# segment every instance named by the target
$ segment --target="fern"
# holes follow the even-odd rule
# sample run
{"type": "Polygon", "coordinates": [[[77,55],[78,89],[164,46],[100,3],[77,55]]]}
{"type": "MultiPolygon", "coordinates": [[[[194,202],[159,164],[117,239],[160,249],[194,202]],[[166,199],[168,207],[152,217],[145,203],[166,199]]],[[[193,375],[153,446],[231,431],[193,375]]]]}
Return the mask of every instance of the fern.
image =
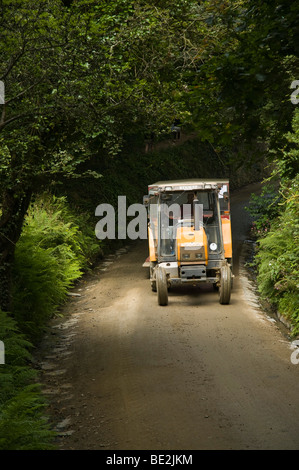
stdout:
{"type": "Polygon", "coordinates": [[[294,325],[293,334],[299,333],[299,304],[298,300],[299,274],[299,209],[299,176],[297,176],[290,185],[290,188],[284,190],[284,210],[280,216],[274,222],[270,231],[267,236],[259,240],[259,248],[256,258],[258,266],[258,287],[261,294],[264,298],[268,298],[294,325]]]}
{"type": "Polygon", "coordinates": [[[0,450],[45,450],[54,448],[53,442],[54,434],[51,430],[47,421],[43,413],[46,404],[42,401],[38,386],[33,384],[26,387],[21,391],[6,402],[5,406],[0,407],[0,450]]]}
{"type": "Polygon", "coordinates": [[[41,394],[39,385],[37,383],[37,374],[35,370],[30,367],[31,352],[32,346],[18,330],[15,320],[0,310],[0,336],[5,345],[5,364],[0,366],[0,450],[16,450],[45,449],[52,448],[54,435],[49,426],[44,416],[46,404],[41,394]]]}
{"type": "Polygon", "coordinates": [[[39,198],[30,209],[21,237],[16,248],[14,270],[14,302],[13,311],[21,328],[28,336],[30,340],[34,342],[38,341],[46,324],[58,307],[66,298],[68,291],[73,284],[82,274],[87,267],[86,254],[86,247],[88,239],[74,222],[74,216],[70,211],[64,198],[56,198],[45,194],[43,198],[39,198]]]}

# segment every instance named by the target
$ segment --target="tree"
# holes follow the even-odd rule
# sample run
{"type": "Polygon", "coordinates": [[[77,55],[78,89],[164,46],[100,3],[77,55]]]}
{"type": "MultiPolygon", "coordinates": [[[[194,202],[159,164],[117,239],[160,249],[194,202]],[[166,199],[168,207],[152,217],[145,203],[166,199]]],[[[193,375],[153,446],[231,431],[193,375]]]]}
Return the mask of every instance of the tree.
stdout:
{"type": "Polygon", "coordinates": [[[2,108],[0,127],[0,284],[1,295],[0,306],[3,310],[10,310],[10,272],[13,261],[15,246],[20,236],[24,218],[33,194],[60,179],[82,176],[82,164],[94,156],[113,158],[118,155],[125,135],[129,133],[143,133],[148,126],[153,126],[156,132],[163,132],[176,114],[184,112],[180,100],[174,97],[183,90],[182,71],[192,62],[193,54],[188,31],[188,25],[198,2],[179,0],[168,2],[115,0],[111,1],[80,0],[64,3],[59,0],[2,0],[1,5],[1,15],[0,24],[2,35],[0,79],[5,82],[6,101],[2,108]]]}
{"type": "Polygon", "coordinates": [[[42,151],[44,147],[44,136],[46,132],[47,122],[51,113],[57,112],[57,105],[50,99],[51,91],[51,82],[55,73],[54,63],[57,56],[57,51],[62,47],[63,39],[58,32],[57,12],[58,2],[52,2],[52,7],[46,2],[13,2],[8,0],[1,3],[1,27],[3,34],[3,43],[1,49],[1,80],[5,82],[6,98],[2,111],[0,126],[1,148],[0,194],[1,198],[0,239],[0,274],[1,306],[5,311],[10,309],[10,272],[15,245],[20,235],[24,217],[37,179],[41,176],[46,159],[42,151]]]}
{"type": "MultiPolygon", "coordinates": [[[[98,30],[90,15],[66,9],[59,0],[31,0],[25,1],[4,0],[2,4],[1,26],[4,40],[1,49],[1,80],[5,81],[6,99],[2,111],[0,126],[1,161],[0,180],[0,282],[1,298],[0,305],[3,310],[10,310],[10,272],[13,261],[15,247],[20,235],[24,218],[32,195],[61,177],[73,177],[80,164],[90,156],[88,147],[82,138],[93,131],[93,123],[98,121],[98,114],[92,102],[94,88],[90,86],[91,82],[88,63],[86,57],[96,61],[102,73],[106,59],[105,52],[106,48],[100,44],[93,53],[90,37],[97,34],[98,30]]],[[[93,84],[99,76],[93,76],[93,84]]],[[[102,120],[100,127],[105,125],[102,120]]]]}
{"type": "Polygon", "coordinates": [[[286,0],[265,1],[247,0],[207,0],[201,3],[201,17],[204,23],[205,35],[198,44],[197,71],[190,76],[190,91],[187,98],[199,131],[203,139],[209,140],[219,146],[238,146],[241,142],[254,143],[259,141],[269,148],[281,145],[285,134],[290,128],[294,108],[290,100],[290,84],[298,76],[298,38],[297,27],[299,16],[298,2],[286,0]]]}

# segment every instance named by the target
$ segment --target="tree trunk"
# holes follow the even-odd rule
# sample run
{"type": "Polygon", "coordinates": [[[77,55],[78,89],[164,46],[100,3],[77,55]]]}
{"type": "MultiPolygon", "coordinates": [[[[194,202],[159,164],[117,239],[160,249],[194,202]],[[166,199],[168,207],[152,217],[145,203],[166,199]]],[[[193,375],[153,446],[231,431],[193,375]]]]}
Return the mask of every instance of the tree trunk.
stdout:
{"type": "Polygon", "coordinates": [[[20,195],[19,195],[10,190],[5,190],[2,194],[1,208],[2,212],[0,218],[0,309],[6,312],[11,312],[12,308],[12,268],[14,260],[15,246],[21,234],[24,219],[30,203],[32,191],[28,189],[20,195]]]}

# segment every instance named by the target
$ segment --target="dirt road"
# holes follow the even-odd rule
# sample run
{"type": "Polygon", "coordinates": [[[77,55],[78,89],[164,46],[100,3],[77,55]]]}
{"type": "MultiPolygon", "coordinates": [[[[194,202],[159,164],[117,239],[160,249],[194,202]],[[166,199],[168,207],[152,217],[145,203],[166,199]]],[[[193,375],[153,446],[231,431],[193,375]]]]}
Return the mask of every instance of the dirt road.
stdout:
{"type": "Polygon", "coordinates": [[[44,391],[50,400],[51,418],[60,435],[58,445],[62,449],[154,450],[233,449],[299,449],[299,366],[291,363],[290,342],[274,321],[262,312],[240,261],[241,247],[245,239],[249,221],[243,207],[248,198],[248,190],[242,190],[233,195],[233,228],[235,253],[234,268],[236,276],[230,305],[219,305],[217,294],[210,287],[194,288],[190,287],[178,288],[169,293],[169,306],[158,307],[156,295],[151,291],[146,269],[141,266],[148,253],[145,242],[139,242],[128,250],[121,250],[101,264],[76,287],[75,292],[81,296],[72,297],[65,309],[66,318],[54,321],[45,341],[41,366],[44,391]]]}

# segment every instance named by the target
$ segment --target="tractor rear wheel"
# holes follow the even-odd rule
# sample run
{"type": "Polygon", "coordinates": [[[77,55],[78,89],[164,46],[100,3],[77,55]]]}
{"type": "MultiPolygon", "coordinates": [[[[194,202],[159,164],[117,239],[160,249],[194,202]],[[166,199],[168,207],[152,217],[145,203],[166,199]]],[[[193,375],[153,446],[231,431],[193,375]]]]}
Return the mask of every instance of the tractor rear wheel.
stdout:
{"type": "Polygon", "coordinates": [[[166,272],[163,268],[159,267],[156,270],[156,283],[158,299],[158,303],[160,306],[164,306],[168,305],[168,292],[167,279],[166,272]]]}
{"type": "Polygon", "coordinates": [[[219,298],[220,305],[221,304],[229,304],[230,300],[231,292],[231,271],[229,266],[227,265],[221,267],[220,276],[219,298]]]}

